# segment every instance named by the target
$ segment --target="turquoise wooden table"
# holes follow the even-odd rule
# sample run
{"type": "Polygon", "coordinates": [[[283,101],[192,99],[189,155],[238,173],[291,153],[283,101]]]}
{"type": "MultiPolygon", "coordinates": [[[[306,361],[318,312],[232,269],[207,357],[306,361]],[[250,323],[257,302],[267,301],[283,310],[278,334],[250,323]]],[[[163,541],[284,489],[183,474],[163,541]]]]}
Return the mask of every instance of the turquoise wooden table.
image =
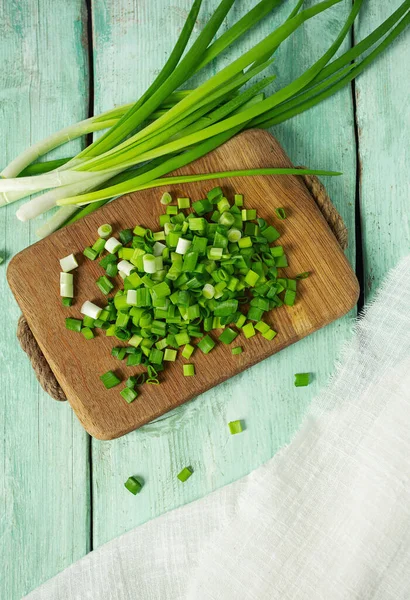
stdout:
{"type": "MultiPolygon", "coordinates": [[[[15,334],[19,310],[6,283],[5,263],[0,266],[1,395],[0,410],[0,599],[15,600],[99,545],[155,516],[197,498],[248,473],[269,458],[291,438],[313,396],[326,383],[344,342],[349,338],[356,311],[191,402],[177,412],[111,443],[92,440],[82,429],[68,405],[52,401],[39,387],[26,357],[20,349],[15,334]],[[142,494],[134,498],[122,485],[131,474],[140,474],[146,483],[142,494]],[[293,388],[293,373],[308,370],[316,375],[310,388],[293,388]],[[247,432],[235,437],[227,436],[227,421],[238,418],[246,420],[247,432]],[[174,475],[188,463],[196,469],[193,477],[183,486],[174,475]]],[[[10,0],[0,3],[0,119],[2,166],[27,146],[63,126],[136,98],[147,86],[167,58],[191,4],[191,0],[10,0]]],[[[273,130],[295,164],[344,171],[344,177],[326,180],[327,190],[350,230],[349,259],[357,268],[363,292],[360,303],[370,300],[387,270],[409,251],[410,36],[408,31],[353,85],[314,109],[273,130]]],[[[347,14],[351,3],[347,0],[299,30],[279,51],[275,66],[280,81],[291,79],[329,47],[347,14]]],[[[39,225],[16,222],[14,205],[0,211],[0,254],[8,258],[35,241],[34,229],[39,225]]],[[[353,39],[360,39],[385,18],[400,2],[367,1],[354,31],[353,39]]],[[[289,13],[288,1],[244,40],[241,50],[266,34],[289,13]]],[[[255,0],[241,0],[232,9],[228,21],[234,21],[255,4],[255,0]]],[[[217,0],[204,0],[204,14],[210,13],[217,0]]],[[[72,150],[79,151],[80,143],[73,143],[72,150]]],[[[231,57],[241,52],[236,46],[231,57]]]]}

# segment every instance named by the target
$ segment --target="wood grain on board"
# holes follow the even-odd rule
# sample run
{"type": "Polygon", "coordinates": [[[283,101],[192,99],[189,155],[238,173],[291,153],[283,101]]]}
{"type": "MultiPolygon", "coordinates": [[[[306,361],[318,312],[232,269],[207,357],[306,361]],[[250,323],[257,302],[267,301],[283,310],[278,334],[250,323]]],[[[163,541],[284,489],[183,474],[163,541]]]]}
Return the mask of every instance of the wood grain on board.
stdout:
{"type": "MultiPolygon", "coordinates": [[[[207,357],[197,349],[190,361],[195,364],[196,374],[195,378],[184,378],[182,371],[182,358],[168,365],[162,374],[160,386],[143,386],[137,400],[129,406],[119,394],[122,385],[106,391],[98,377],[112,368],[123,379],[143,369],[126,367],[110,355],[112,347],[119,344],[118,340],[100,333],[91,342],[63,327],[66,316],[80,317],[79,308],[86,299],[104,306],[105,299],[94,282],[103,272],[97,261],[93,262],[82,257],[82,249],[95,241],[98,226],[105,222],[112,223],[114,234],[125,228],[139,224],[157,231],[159,215],[165,211],[159,201],[161,192],[156,188],[124,196],[71,226],[59,231],[18,254],[11,262],[8,272],[10,286],[43,351],[80,421],[88,432],[99,439],[112,439],[137,428],[295,342],[347,313],[357,302],[358,284],[349,264],[322,215],[300,179],[295,176],[254,177],[246,177],[173,186],[170,190],[174,197],[187,196],[194,200],[202,198],[213,185],[221,185],[227,197],[232,198],[235,191],[244,194],[246,208],[256,208],[259,216],[274,224],[281,233],[280,243],[285,247],[290,267],[284,270],[285,276],[292,277],[303,271],[311,271],[311,276],[299,284],[298,299],[294,307],[282,307],[266,314],[266,321],[279,333],[272,342],[258,335],[246,341],[242,333],[235,341],[246,349],[241,356],[232,356],[230,347],[219,343],[207,357]],[[69,309],[62,307],[59,295],[59,258],[73,252],[79,257],[80,266],[75,275],[75,304],[69,309]],[[275,219],[274,210],[284,206],[288,217],[284,222],[275,219]]],[[[252,130],[237,136],[218,149],[176,173],[200,173],[234,169],[292,165],[277,141],[266,131],[252,130]]]]}

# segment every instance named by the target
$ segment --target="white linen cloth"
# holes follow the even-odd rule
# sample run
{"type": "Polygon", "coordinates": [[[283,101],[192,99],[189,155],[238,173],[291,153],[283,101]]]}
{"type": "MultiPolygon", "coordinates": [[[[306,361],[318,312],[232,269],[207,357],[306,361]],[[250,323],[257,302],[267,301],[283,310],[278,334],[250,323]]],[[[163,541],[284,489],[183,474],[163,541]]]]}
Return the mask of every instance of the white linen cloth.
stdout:
{"type": "Polygon", "coordinates": [[[27,600],[132,600],[183,599],[210,600],[410,600],[410,260],[408,256],[392,271],[375,301],[361,319],[330,384],[312,404],[300,430],[291,443],[266,464],[248,476],[199,500],[147,523],[97,549],[27,596],[27,600]]]}

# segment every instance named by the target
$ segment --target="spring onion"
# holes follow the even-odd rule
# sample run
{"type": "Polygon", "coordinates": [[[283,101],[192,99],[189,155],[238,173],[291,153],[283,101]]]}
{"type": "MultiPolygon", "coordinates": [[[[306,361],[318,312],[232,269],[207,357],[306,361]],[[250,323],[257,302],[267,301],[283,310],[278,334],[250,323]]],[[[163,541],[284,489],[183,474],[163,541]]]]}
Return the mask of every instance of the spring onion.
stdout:
{"type": "Polygon", "coordinates": [[[107,224],[102,224],[104,225],[99,226],[98,231],[98,235],[99,237],[104,239],[108,238],[111,234],[112,233],[112,229],[111,225],[107,224]]]}
{"type": "Polygon", "coordinates": [[[119,232],[119,237],[122,244],[124,245],[130,242],[131,242],[133,234],[131,229],[124,229],[119,232]]]}
{"type": "Polygon", "coordinates": [[[169,192],[165,192],[162,196],[160,202],[162,203],[160,204],[166,205],[170,204],[172,201],[172,197],[170,193],[169,192]]]}
{"type": "Polygon", "coordinates": [[[277,334],[277,332],[270,328],[268,330],[262,333],[262,337],[263,337],[269,341],[273,340],[276,336],[277,334]]]}
{"type": "MultiPolygon", "coordinates": [[[[101,277],[97,279],[96,283],[99,288],[104,295],[108,295],[114,287],[113,283],[111,282],[107,276],[101,276],[101,277]]],[[[99,317],[94,317],[97,318],[99,317]]]]}
{"type": "Polygon", "coordinates": [[[255,331],[254,327],[252,323],[246,323],[242,328],[242,330],[246,338],[249,339],[249,338],[254,336],[255,335],[255,331]]]}
{"type": "Polygon", "coordinates": [[[278,257],[283,256],[284,252],[284,250],[282,246],[276,246],[270,248],[270,252],[273,257],[278,257]]]}
{"type": "Polygon", "coordinates": [[[209,335],[205,335],[198,343],[198,347],[204,354],[208,354],[215,346],[215,343],[209,335]]]}
{"type": "Polygon", "coordinates": [[[83,323],[84,327],[86,327],[93,328],[95,325],[95,319],[93,319],[87,316],[84,316],[83,319],[83,323]]]}
{"type": "Polygon", "coordinates": [[[255,329],[263,334],[264,333],[266,333],[270,328],[268,324],[262,321],[258,321],[254,326],[255,329]]]}
{"type": "Polygon", "coordinates": [[[98,319],[102,311],[102,308],[101,308],[90,301],[85,301],[82,306],[80,310],[81,314],[85,315],[93,319],[98,319]]]}
{"type": "Polygon", "coordinates": [[[134,389],[137,384],[137,382],[138,378],[135,376],[131,376],[126,380],[125,385],[125,386],[131,389],[134,389]]]}
{"type": "Polygon", "coordinates": [[[166,348],[164,354],[164,360],[174,362],[176,359],[177,355],[177,351],[169,348],[166,348]]]}
{"type": "Polygon", "coordinates": [[[243,348],[240,346],[236,346],[238,347],[232,348],[232,355],[238,355],[242,353],[243,352],[243,348]]]}
{"type": "Polygon", "coordinates": [[[250,269],[246,275],[245,278],[245,284],[246,282],[249,286],[254,287],[258,281],[260,277],[259,274],[254,271],[250,269]]]}
{"type": "Polygon", "coordinates": [[[73,284],[74,278],[72,273],[64,272],[60,272],[60,296],[64,298],[71,299],[74,297],[74,288],[73,284]]]}
{"type": "Polygon", "coordinates": [[[105,248],[109,253],[114,254],[118,252],[118,251],[122,246],[122,245],[115,237],[111,237],[106,241],[105,246],[105,248]]]}
{"type": "Polygon", "coordinates": [[[84,339],[90,340],[94,338],[94,334],[91,328],[87,327],[83,327],[81,330],[82,335],[86,338],[84,339]]]}
{"type": "Polygon", "coordinates": [[[104,238],[98,238],[94,244],[93,243],[92,248],[99,256],[104,249],[106,241],[104,238]]]}
{"type": "Polygon", "coordinates": [[[297,373],[299,374],[295,374],[295,380],[294,385],[297,387],[304,387],[309,385],[310,381],[310,374],[308,373],[297,373]]]}
{"type": "Polygon", "coordinates": [[[74,277],[72,273],[65,272],[61,272],[60,275],[60,284],[73,284],[74,277]]]}
{"type": "Polygon", "coordinates": [[[158,241],[157,240],[153,246],[153,254],[156,258],[156,256],[161,256],[166,248],[166,245],[158,241]]]}
{"type": "Polygon", "coordinates": [[[283,220],[287,218],[287,216],[284,208],[276,208],[275,211],[276,216],[281,220],[283,220]]]}
{"type": "Polygon", "coordinates": [[[82,321],[78,319],[72,318],[66,318],[65,321],[65,328],[71,331],[80,332],[82,328],[82,321]]]}
{"type": "Polygon", "coordinates": [[[195,366],[192,364],[184,364],[183,367],[183,375],[186,376],[194,376],[195,374],[195,366]]]}
{"type": "Polygon", "coordinates": [[[126,260],[122,260],[118,262],[117,267],[119,271],[123,272],[127,276],[131,275],[131,272],[134,270],[135,266],[128,261],[126,260]]]}
{"type": "MultiPolygon", "coordinates": [[[[202,0],[195,0],[174,50],[155,81],[135,104],[118,108],[70,127],[35,145],[12,162],[2,173],[0,184],[0,204],[6,204],[35,191],[50,190],[20,207],[18,216],[24,221],[52,208],[57,202],[79,204],[91,202],[95,204],[74,214],[70,211],[52,217],[46,229],[48,233],[68,219],[72,222],[117,195],[146,186],[166,185],[160,177],[183,166],[221,144],[241,130],[251,127],[269,127],[310,108],[348,84],[382,53],[410,23],[409,0],[405,0],[389,18],[354,47],[334,58],[359,13],[363,0],[356,0],[343,27],[327,51],[299,77],[266,97],[259,95],[265,84],[263,79],[244,91],[241,87],[271,65],[272,56],[283,42],[307,21],[336,4],[340,0],[326,0],[304,10],[300,10],[300,2],[287,20],[258,43],[193,90],[182,92],[175,91],[192,76],[226,51],[279,4],[279,0],[263,0],[223,34],[214,39],[234,0],[223,0],[188,51],[185,52],[202,0]],[[30,165],[40,156],[70,139],[99,129],[107,129],[105,133],[73,159],[30,165]],[[16,177],[28,167],[23,177],[16,177]]],[[[211,199],[220,202],[223,197],[217,190],[211,199]]]]}
{"type": "Polygon", "coordinates": [[[228,423],[228,425],[231,435],[234,435],[242,432],[243,430],[242,420],[236,420],[236,421],[232,421],[228,423]]]}
{"type": "Polygon", "coordinates": [[[296,292],[292,290],[288,289],[287,289],[285,293],[284,300],[284,304],[286,304],[288,306],[293,306],[295,302],[296,296],[296,292]]]}
{"type": "Polygon", "coordinates": [[[202,291],[203,296],[208,300],[212,299],[214,297],[215,293],[215,288],[212,284],[208,283],[206,283],[203,288],[202,291]]]}
{"type": "Polygon", "coordinates": [[[106,389],[110,389],[118,385],[121,381],[111,370],[100,376],[100,379],[106,389]]]}
{"type": "Polygon", "coordinates": [[[245,221],[255,220],[256,218],[256,209],[246,210],[245,209],[241,211],[242,220],[245,221]]]}
{"type": "Polygon", "coordinates": [[[78,267],[78,263],[73,253],[59,260],[63,273],[64,272],[69,272],[78,267]]]}
{"type": "Polygon", "coordinates": [[[192,467],[188,466],[190,467],[185,467],[177,476],[178,479],[182,482],[188,481],[186,480],[189,479],[193,473],[193,471],[192,467]]]}
{"type": "Polygon", "coordinates": [[[72,306],[73,302],[73,298],[71,297],[63,297],[62,300],[62,304],[64,307],[68,307],[72,306]]]}
{"type": "Polygon", "coordinates": [[[128,491],[135,495],[137,495],[141,490],[143,486],[141,481],[135,476],[130,476],[127,480],[124,484],[124,485],[128,491]]]}
{"type": "Polygon", "coordinates": [[[145,254],[143,257],[143,269],[145,273],[151,274],[155,273],[157,269],[156,266],[156,257],[152,254],[145,254]]]}
{"type": "Polygon", "coordinates": [[[190,247],[192,243],[190,240],[179,237],[176,248],[175,252],[178,254],[184,255],[188,250],[190,247]]]}
{"type": "Polygon", "coordinates": [[[98,252],[91,247],[86,247],[83,252],[83,255],[91,260],[95,260],[98,256],[98,252]]]}
{"type": "Polygon", "coordinates": [[[70,299],[74,298],[74,289],[73,284],[63,283],[61,284],[60,285],[60,296],[64,298],[70,298],[70,299]]]}
{"type": "Polygon", "coordinates": [[[195,347],[190,344],[186,344],[183,349],[182,351],[182,355],[185,359],[189,359],[192,355],[194,351],[195,347]]]}
{"type": "Polygon", "coordinates": [[[190,207],[190,199],[188,198],[177,198],[177,204],[179,209],[186,209],[190,207]]]}
{"type": "Polygon", "coordinates": [[[134,235],[135,235],[139,237],[145,237],[147,230],[141,226],[137,224],[133,230],[134,235]]]}
{"type": "Polygon", "coordinates": [[[219,337],[218,340],[224,343],[225,344],[230,344],[231,342],[235,340],[239,333],[235,331],[230,328],[226,328],[219,337]]]}
{"type": "Polygon", "coordinates": [[[245,315],[242,313],[240,313],[235,323],[236,327],[238,328],[242,328],[246,321],[246,315],[245,315]]]}
{"type": "Polygon", "coordinates": [[[142,355],[140,354],[131,354],[129,355],[128,355],[126,364],[130,367],[136,366],[140,364],[141,364],[142,355]]]}
{"type": "Polygon", "coordinates": [[[128,386],[126,386],[122,391],[121,389],[120,394],[125,400],[128,404],[132,403],[137,397],[138,396],[138,392],[128,386]]]}

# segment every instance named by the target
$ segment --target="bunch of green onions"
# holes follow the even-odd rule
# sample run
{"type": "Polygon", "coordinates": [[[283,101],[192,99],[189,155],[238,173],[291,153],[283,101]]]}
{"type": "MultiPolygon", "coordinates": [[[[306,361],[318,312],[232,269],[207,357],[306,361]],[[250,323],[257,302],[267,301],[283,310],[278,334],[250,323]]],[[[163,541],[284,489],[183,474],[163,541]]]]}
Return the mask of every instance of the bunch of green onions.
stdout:
{"type": "MultiPolygon", "coordinates": [[[[292,82],[266,97],[262,90],[274,80],[273,74],[258,80],[257,76],[270,67],[277,48],[303,23],[336,4],[342,0],[325,0],[302,11],[303,0],[299,0],[285,22],[252,48],[193,90],[178,91],[180,87],[233,44],[280,4],[283,0],[263,0],[214,41],[215,36],[235,0],[221,0],[219,5],[189,50],[185,52],[203,0],[195,0],[175,47],[164,67],[146,92],[134,103],[120,107],[66,128],[31,147],[10,163],[1,173],[0,188],[0,206],[34,193],[43,192],[20,207],[16,216],[25,222],[57,206],[61,207],[38,232],[43,236],[66,223],[77,219],[119,195],[163,184],[163,176],[197,159],[220,145],[242,130],[253,127],[268,128],[284,121],[306,110],[335,93],[362,72],[408,26],[410,19],[410,0],[405,0],[391,16],[358,44],[335,59],[335,55],[349,32],[364,0],[355,0],[347,20],[331,46],[314,64],[292,82]],[[101,130],[106,132],[76,156],[56,161],[34,162],[44,154],[74,138],[101,130]],[[250,87],[243,88],[250,81],[250,87]]],[[[179,177],[164,184],[183,182],[186,178],[179,177]]],[[[197,179],[207,180],[211,175],[203,174],[197,179]]],[[[264,174],[260,171],[251,174],[264,174]]]]}

